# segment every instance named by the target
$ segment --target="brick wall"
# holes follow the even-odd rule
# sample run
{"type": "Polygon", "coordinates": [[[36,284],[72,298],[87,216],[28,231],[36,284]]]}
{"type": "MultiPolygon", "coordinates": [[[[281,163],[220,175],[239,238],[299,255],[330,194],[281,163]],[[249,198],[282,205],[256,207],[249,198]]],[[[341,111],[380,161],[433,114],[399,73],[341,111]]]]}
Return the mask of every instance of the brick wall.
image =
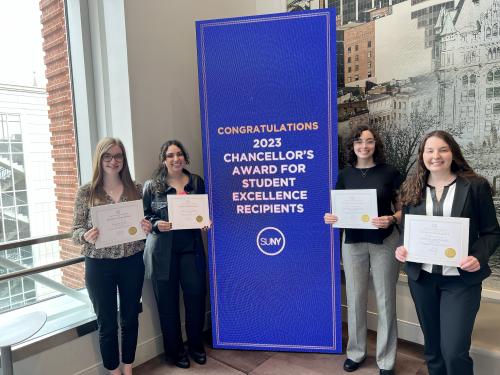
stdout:
{"type": "MultiPolygon", "coordinates": [[[[45,57],[50,127],[55,186],[58,227],[59,233],[71,232],[74,198],[78,185],[75,130],[74,126],[72,94],[64,4],[64,0],[41,0],[40,2],[43,43],[45,57]]],[[[83,276],[84,272],[83,263],[62,268],[63,276],[63,284],[73,288],[80,288],[84,286],[83,276]]],[[[61,247],[61,259],[69,259],[80,255],[80,247],[72,244],[71,240],[63,240],[59,243],[61,247]]]]}

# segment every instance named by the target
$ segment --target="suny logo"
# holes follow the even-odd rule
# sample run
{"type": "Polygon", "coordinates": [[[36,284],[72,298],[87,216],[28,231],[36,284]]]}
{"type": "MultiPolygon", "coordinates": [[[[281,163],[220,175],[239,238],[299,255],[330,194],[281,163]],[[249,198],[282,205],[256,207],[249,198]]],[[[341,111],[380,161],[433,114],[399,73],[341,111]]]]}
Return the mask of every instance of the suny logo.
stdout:
{"type": "Polygon", "coordinates": [[[272,227],[264,227],[258,234],[256,240],[257,246],[262,253],[269,256],[274,256],[279,254],[283,251],[286,242],[284,234],[278,228],[272,227]]]}

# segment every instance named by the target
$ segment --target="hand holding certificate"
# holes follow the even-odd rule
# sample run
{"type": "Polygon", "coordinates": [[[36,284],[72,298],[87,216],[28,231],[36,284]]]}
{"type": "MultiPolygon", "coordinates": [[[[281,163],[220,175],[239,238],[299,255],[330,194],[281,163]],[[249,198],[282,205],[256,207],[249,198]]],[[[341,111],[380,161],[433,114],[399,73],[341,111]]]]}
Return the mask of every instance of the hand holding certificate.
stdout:
{"type": "Polygon", "coordinates": [[[349,189],[347,190],[332,190],[331,194],[332,210],[338,218],[337,222],[333,224],[333,227],[341,228],[360,229],[379,229],[371,223],[371,218],[378,216],[376,189],[349,189]]]}
{"type": "Polygon", "coordinates": [[[199,229],[210,226],[208,196],[207,194],[190,194],[186,195],[167,195],[169,220],[172,224],[172,230],[187,229],[199,229]]]}
{"type": "Polygon", "coordinates": [[[96,249],[112,246],[144,239],[147,237],[141,227],[141,220],[144,218],[142,200],[132,201],[91,207],[90,210],[93,226],[99,229],[99,235],[95,243],[96,249]]]}
{"type": "Polygon", "coordinates": [[[469,218],[447,217],[414,215],[406,214],[405,219],[404,244],[408,252],[406,260],[419,263],[425,263],[437,265],[459,267],[460,261],[468,255],[469,218]]]}

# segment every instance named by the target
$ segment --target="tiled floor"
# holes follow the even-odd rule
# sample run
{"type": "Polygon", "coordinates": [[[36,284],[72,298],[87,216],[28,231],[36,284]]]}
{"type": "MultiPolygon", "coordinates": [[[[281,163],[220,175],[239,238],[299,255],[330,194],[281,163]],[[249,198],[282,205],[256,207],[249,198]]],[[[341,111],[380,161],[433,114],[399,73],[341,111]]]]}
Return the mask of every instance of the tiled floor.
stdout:
{"type": "MultiPolygon", "coordinates": [[[[272,352],[256,351],[222,350],[211,349],[207,343],[207,351],[208,359],[206,364],[202,366],[198,365],[192,361],[190,370],[180,369],[166,363],[161,356],[154,359],[134,369],[134,375],[226,375],[248,374],[253,375],[296,375],[347,374],[341,369],[346,355],[337,355],[306,353],[272,352]]],[[[396,369],[396,375],[428,375],[422,354],[422,347],[408,342],[399,342],[396,369]]],[[[375,334],[370,331],[368,346],[368,358],[354,374],[358,375],[380,374],[375,359],[375,334]]]]}

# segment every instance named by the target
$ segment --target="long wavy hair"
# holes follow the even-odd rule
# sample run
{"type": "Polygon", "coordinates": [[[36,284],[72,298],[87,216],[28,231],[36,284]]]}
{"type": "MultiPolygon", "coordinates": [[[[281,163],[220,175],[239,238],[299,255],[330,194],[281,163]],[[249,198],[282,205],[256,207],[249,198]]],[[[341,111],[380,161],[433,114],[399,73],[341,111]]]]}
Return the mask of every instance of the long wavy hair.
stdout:
{"type": "Polygon", "coordinates": [[[345,142],[345,154],[346,162],[351,166],[355,167],[357,162],[357,157],[354,151],[354,141],[360,137],[363,131],[368,131],[372,133],[376,143],[374,152],[373,156],[373,160],[375,164],[382,164],[386,162],[385,146],[384,146],[383,142],[375,129],[366,124],[361,124],[351,129],[345,142]]]}
{"type": "Polygon", "coordinates": [[[412,205],[418,205],[422,200],[424,189],[427,183],[429,175],[429,171],[425,166],[423,159],[423,154],[427,140],[432,137],[436,137],[444,141],[449,147],[452,153],[451,172],[458,176],[470,179],[484,178],[476,174],[465,159],[458,144],[451,134],[445,131],[439,130],[435,130],[425,135],[420,144],[418,150],[418,157],[415,170],[411,175],[407,177],[406,181],[402,184],[400,192],[400,201],[403,206],[412,205]]]}
{"type": "Polygon", "coordinates": [[[173,145],[177,146],[181,151],[183,153],[186,164],[190,164],[190,159],[188,154],[185,148],[180,141],[176,140],[167,140],[161,147],[159,155],[159,163],[153,174],[152,178],[156,192],[161,193],[165,192],[166,188],[166,181],[168,174],[168,170],[165,164],[166,157],[166,153],[169,147],[173,145]]]}
{"type": "Polygon", "coordinates": [[[102,166],[102,161],[103,155],[109,151],[115,145],[120,147],[123,154],[123,165],[119,175],[123,184],[123,195],[129,200],[135,200],[140,199],[140,196],[130,174],[126,152],[123,143],[117,138],[105,137],[99,141],[94,152],[93,163],[93,173],[90,188],[90,199],[89,204],[93,206],[105,203],[106,201],[106,194],[103,185],[103,180],[104,172],[102,166]]]}

